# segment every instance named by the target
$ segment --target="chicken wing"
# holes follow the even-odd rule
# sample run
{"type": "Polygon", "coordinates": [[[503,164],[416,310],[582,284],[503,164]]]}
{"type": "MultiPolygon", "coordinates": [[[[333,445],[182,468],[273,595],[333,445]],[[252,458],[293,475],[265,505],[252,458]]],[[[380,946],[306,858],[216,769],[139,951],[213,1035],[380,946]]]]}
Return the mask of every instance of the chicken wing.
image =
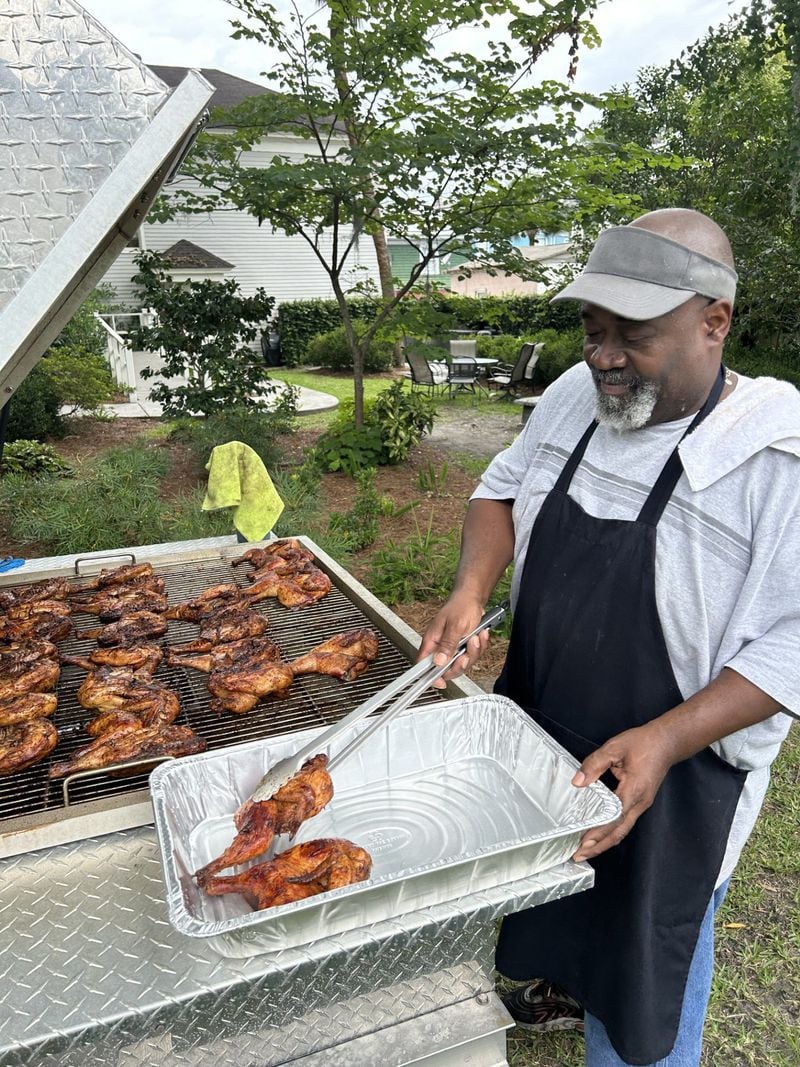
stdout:
{"type": "Polygon", "coordinates": [[[57,698],[53,693],[47,693],[32,692],[0,702],[0,727],[30,721],[34,719],[51,716],[57,708],[57,698]]]}
{"type": "Polygon", "coordinates": [[[313,673],[319,673],[345,680],[353,680],[363,673],[378,656],[378,637],[373,631],[366,629],[358,629],[345,632],[325,641],[291,663],[295,675],[313,673]]]}
{"type": "Polygon", "coordinates": [[[163,615],[151,612],[141,611],[123,615],[120,620],[107,626],[81,632],[78,636],[82,638],[96,638],[100,646],[129,646],[138,645],[149,639],[159,637],[166,633],[168,625],[163,615]]]}
{"type": "Polygon", "coordinates": [[[249,588],[242,590],[243,596],[253,603],[262,599],[274,597],[284,606],[289,608],[308,605],[314,602],[314,597],[307,593],[296,583],[292,577],[267,572],[262,574],[249,588]]]}
{"type": "Polygon", "coordinates": [[[123,615],[144,611],[159,613],[165,613],[169,605],[166,595],[137,585],[130,586],[116,586],[96,592],[93,597],[74,598],[72,603],[80,611],[97,615],[102,622],[118,621],[123,615]]]}
{"type": "Polygon", "coordinates": [[[327,769],[328,757],[324,754],[318,754],[307,761],[291,779],[269,799],[264,801],[247,801],[237,811],[234,820],[237,832],[232,842],[220,856],[195,873],[199,885],[203,885],[208,878],[228,867],[239,865],[268,851],[276,834],[295,834],[302,823],[320,812],[329,802],[333,795],[333,784],[327,769]]]}
{"type": "Polygon", "coordinates": [[[207,894],[216,896],[231,893],[241,893],[255,910],[259,910],[292,902],[366,880],[371,873],[372,861],[368,851],[344,839],[329,838],[309,841],[296,845],[267,862],[253,867],[242,873],[224,877],[211,877],[201,885],[207,894]]]}
{"type": "Polygon", "coordinates": [[[104,733],[91,743],[76,750],[69,759],[53,764],[49,772],[49,778],[60,778],[83,770],[100,770],[120,763],[143,762],[168,756],[177,757],[203,751],[207,743],[188,727],[170,726],[156,726],[139,728],[123,726],[118,729],[104,733]]]}
{"type": "Polygon", "coordinates": [[[0,777],[10,775],[33,765],[49,754],[56,746],[58,739],[58,732],[48,718],[40,717],[28,721],[0,727],[0,777]]]}
{"type": "Polygon", "coordinates": [[[295,539],[288,539],[277,541],[264,548],[255,548],[245,551],[242,556],[232,560],[232,566],[236,567],[247,562],[255,568],[264,567],[270,560],[281,557],[292,559],[296,562],[315,559],[313,553],[295,539]]]}
{"type": "Polygon", "coordinates": [[[191,642],[172,647],[172,653],[198,653],[208,652],[215,646],[263,634],[270,627],[267,615],[234,605],[221,610],[202,623],[198,638],[191,642]]]}

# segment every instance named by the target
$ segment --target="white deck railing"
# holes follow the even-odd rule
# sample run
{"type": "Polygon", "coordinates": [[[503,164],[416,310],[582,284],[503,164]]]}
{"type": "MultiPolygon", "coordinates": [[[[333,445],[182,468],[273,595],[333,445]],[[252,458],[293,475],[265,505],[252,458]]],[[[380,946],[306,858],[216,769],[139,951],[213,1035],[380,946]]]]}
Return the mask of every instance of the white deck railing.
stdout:
{"type": "Polygon", "coordinates": [[[127,331],[122,321],[134,319],[141,321],[142,315],[147,313],[133,312],[131,313],[107,314],[95,313],[95,317],[103,327],[106,335],[106,358],[113,377],[119,386],[134,393],[137,387],[137,380],[132,351],[125,340],[127,331]]]}

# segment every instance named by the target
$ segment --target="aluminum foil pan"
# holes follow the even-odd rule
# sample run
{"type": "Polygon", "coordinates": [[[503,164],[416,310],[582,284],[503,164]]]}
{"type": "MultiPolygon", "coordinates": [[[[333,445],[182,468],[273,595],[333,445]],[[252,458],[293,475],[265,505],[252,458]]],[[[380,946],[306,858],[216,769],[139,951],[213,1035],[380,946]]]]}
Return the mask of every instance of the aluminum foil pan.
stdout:
{"type": "MultiPolygon", "coordinates": [[[[222,955],[239,957],[294,947],[493,887],[549,869],[571,857],[584,830],[616,819],[622,809],[615,795],[600,783],[578,790],[569,783],[579,764],[512,701],[500,696],[482,695],[409,711],[378,731],[334,773],[335,796],[326,809],[303,825],[295,840],[342,836],[369,850],[374,866],[368,881],[279,907],[254,912],[242,896],[207,897],[194,885],[193,872],[221,853],[233,837],[233,815],[271,765],[294,752],[320,730],[309,730],[191,757],[156,767],[149,781],[165,875],[169,919],[177,930],[192,937],[207,937],[222,955]]],[[[363,721],[336,739],[328,753],[332,755],[367,725],[363,721]]]]}

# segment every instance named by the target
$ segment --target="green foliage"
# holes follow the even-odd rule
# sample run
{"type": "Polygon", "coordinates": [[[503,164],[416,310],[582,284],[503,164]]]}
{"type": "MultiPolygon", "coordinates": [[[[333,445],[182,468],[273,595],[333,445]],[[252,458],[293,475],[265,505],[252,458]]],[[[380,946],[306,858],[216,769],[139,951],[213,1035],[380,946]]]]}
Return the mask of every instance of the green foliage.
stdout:
{"type": "Polygon", "coordinates": [[[235,407],[210,415],[204,419],[193,419],[185,418],[177,420],[170,431],[170,438],[186,445],[189,449],[200,473],[204,469],[214,447],[233,441],[239,441],[254,449],[271,473],[282,459],[279,438],[294,430],[296,410],[296,390],[288,389],[270,409],[235,407]]]}
{"type": "MultiPolygon", "coordinates": [[[[515,235],[528,230],[556,231],[577,209],[595,210],[607,200],[605,185],[592,179],[613,156],[601,141],[583,136],[577,116],[595,98],[571,88],[580,49],[596,47],[600,40],[589,21],[598,0],[550,0],[544,5],[520,5],[511,0],[463,4],[462,0],[360,0],[354,9],[342,4],[300,0],[288,14],[279,6],[255,0],[231,0],[241,17],[233,21],[234,36],[263,45],[275,91],[253,96],[220,118],[234,133],[202,135],[185,169],[198,182],[175,186],[155,210],[161,220],[181,211],[204,213],[223,204],[241,210],[287,234],[302,236],[329,278],[344,326],[353,321],[347,296],[367,294],[370,285],[352,279],[360,240],[389,233],[420,252],[409,277],[392,295],[384,290],[377,314],[353,349],[355,417],[360,426],[363,416],[363,355],[374,333],[390,324],[405,296],[417,290],[434,258],[462,252],[524,277],[540,276],[542,267],[525,258],[514,244],[515,235]],[[249,165],[248,152],[270,132],[288,130],[309,141],[308,151],[273,156],[270,167],[249,165]],[[554,48],[563,52],[565,83],[537,76],[536,63],[554,48]],[[479,57],[457,43],[479,34],[484,44],[479,57]],[[504,25],[498,40],[486,35],[486,29],[493,17],[504,25]]],[[[295,359],[294,339],[287,338],[289,360],[295,359]]]]}
{"type": "Polygon", "coordinates": [[[96,315],[110,308],[114,292],[108,287],[100,287],[91,293],[64,328],[50,347],[48,354],[52,353],[58,348],[77,349],[85,353],[102,357],[106,348],[106,333],[103,327],[98,321],[96,315]]]}
{"type": "Polygon", "coordinates": [[[16,474],[33,476],[45,474],[61,473],[70,469],[69,464],[64,461],[53,446],[31,440],[17,439],[3,448],[1,470],[4,475],[12,475],[16,474]]]}
{"type": "MultiPolygon", "coordinates": [[[[308,344],[302,363],[313,366],[320,366],[326,369],[338,371],[353,371],[353,354],[349,347],[343,326],[339,326],[329,331],[313,337],[308,344]]],[[[393,351],[389,344],[379,342],[376,338],[364,353],[364,373],[376,373],[388,371],[392,364],[393,351]]]]}
{"type": "Polygon", "coordinates": [[[378,426],[387,458],[385,462],[395,464],[403,462],[425,433],[431,430],[435,417],[435,405],[431,398],[415,391],[404,388],[404,382],[398,381],[375,398],[371,406],[370,421],[378,426]]]}
{"type": "Polygon", "coordinates": [[[41,441],[48,437],[63,437],[66,432],[64,420],[59,416],[60,404],[60,397],[53,382],[40,363],[26,376],[12,396],[7,427],[7,442],[21,439],[41,441]]]}
{"type": "Polygon", "coordinates": [[[292,472],[278,471],[274,478],[275,485],[285,505],[284,511],[273,528],[277,536],[282,537],[304,534],[310,537],[340,563],[345,564],[348,558],[348,542],[338,532],[330,529],[327,515],[321,507],[321,485],[318,468],[314,462],[307,462],[292,472]]]}
{"type": "Polygon", "coordinates": [[[72,407],[73,413],[79,410],[83,413],[98,414],[103,405],[112,401],[119,390],[104,358],[83,347],[64,344],[50,349],[40,365],[42,370],[49,378],[58,396],[60,405],[72,407]]]}
{"type": "Polygon", "coordinates": [[[547,386],[582,358],[583,334],[581,328],[559,332],[554,330],[542,330],[535,338],[545,344],[540,353],[535,372],[535,382],[543,386],[547,386]]]}
{"type": "Polygon", "coordinates": [[[375,487],[376,471],[375,467],[367,467],[356,474],[357,491],[353,505],[347,512],[332,512],[329,519],[329,530],[340,537],[351,552],[359,551],[373,544],[377,538],[379,531],[379,519],[382,513],[380,496],[375,487]]]}
{"type": "Polygon", "coordinates": [[[405,388],[403,381],[397,381],[380,393],[365,406],[363,426],[359,427],[355,423],[353,403],[343,402],[335,419],[327,432],[318,439],[314,452],[315,460],[324,471],[340,471],[354,477],[365,468],[403,462],[425,433],[431,429],[435,416],[435,405],[431,398],[405,388]]]}
{"type": "MultiPolygon", "coordinates": [[[[315,299],[283,302],[280,306],[276,315],[283,359],[287,366],[297,366],[311,361],[306,357],[307,346],[315,336],[329,332],[342,324],[341,314],[336,300],[315,299]]],[[[350,315],[354,321],[371,322],[377,314],[379,305],[376,300],[362,299],[351,299],[347,302],[350,315]]]]}
{"type": "MultiPolygon", "coordinates": [[[[131,331],[131,344],[140,349],[162,352],[164,368],[158,372],[166,378],[177,376],[185,378],[185,384],[171,386],[162,380],[151,389],[149,398],[162,404],[167,417],[197,414],[208,415],[235,406],[260,408],[275,391],[274,383],[269,381],[263,358],[251,346],[272,313],[275,301],[260,288],[253,297],[243,297],[235,280],[175,283],[170,276],[167,262],[155,252],[141,252],[135,258],[139,273],[133,278],[138,288],[141,305],[155,311],[156,324],[131,331]]],[[[141,374],[148,379],[157,373],[146,367],[141,374]]]]}
{"type": "Polygon", "coordinates": [[[792,194],[796,192],[798,129],[795,98],[800,101],[796,61],[789,59],[780,43],[788,40],[778,26],[772,36],[757,25],[769,6],[778,24],[782,18],[780,6],[759,2],[717,27],[667,66],[642,68],[634,84],[609,97],[600,129],[603,137],[622,155],[630,144],[658,147],[663,153],[693,159],[692,165],[654,170],[651,166],[607,177],[610,189],[638,199],[639,209],[604,213],[595,222],[625,221],[642,211],[666,207],[692,207],[708,213],[723,226],[731,242],[739,275],[737,304],[725,358],[734,366],[747,367],[749,373],[773,373],[797,381],[796,338],[800,310],[800,217],[792,194]]]}
{"type": "Polygon", "coordinates": [[[161,517],[168,540],[191,540],[228,535],[233,532],[234,527],[230,509],[223,509],[215,511],[202,511],[202,505],[205,495],[205,488],[199,486],[162,503],[161,508],[161,517]]]}
{"type": "MultiPolygon", "coordinates": [[[[534,338],[526,338],[505,334],[492,336],[482,335],[477,336],[477,355],[482,358],[492,358],[508,364],[514,364],[519,354],[522,344],[529,340],[534,340],[534,338]]],[[[540,340],[538,333],[535,340],[540,340]]]]}
{"type": "Polygon", "coordinates": [[[441,495],[446,486],[449,468],[449,464],[445,461],[438,470],[431,461],[419,470],[417,476],[417,485],[425,492],[434,495],[441,495]]]}
{"type": "Polygon", "coordinates": [[[111,450],[94,463],[75,473],[75,478],[50,477],[31,480],[17,476],[0,481],[0,507],[6,527],[17,542],[40,542],[48,553],[62,554],[119,548],[132,545],[162,542],[169,536],[159,496],[160,483],[168,468],[168,456],[157,447],[136,446],[111,450]]]}
{"type": "MultiPolygon", "coordinates": [[[[542,329],[568,330],[580,326],[578,306],[568,302],[551,305],[548,296],[468,297],[438,293],[428,298],[409,299],[400,305],[393,320],[396,337],[406,334],[417,337],[442,335],[444,348],[448,331],[457,329],[468,331],[493,330],[496,336],[478,338],[479,355],[511,361],[517,352],[509,353],[515,340],[518,346],[524,340],[536,339],[542,329]],[[492,347],[501,337],[506,339],[499,344],[508,355],[498,356],[492,347]]],[[[287,364],[291,366],[311,362],[306,356],[307,347],[315,335],[328,331],[340,324],[341,316],[335,300],[310,300],[283,303],[277,313],[282,353],[287,364]]],[[[361,323],[373,322],[379,310],[379,301],[348,300],[350,316],[361,323]]]]}

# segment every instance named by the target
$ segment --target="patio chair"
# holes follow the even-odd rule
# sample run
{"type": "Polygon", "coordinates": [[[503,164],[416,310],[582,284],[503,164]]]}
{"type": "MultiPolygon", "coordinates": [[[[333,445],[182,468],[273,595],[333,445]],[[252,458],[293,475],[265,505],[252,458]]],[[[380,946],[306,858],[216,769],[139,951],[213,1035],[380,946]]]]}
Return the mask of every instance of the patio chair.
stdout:
{"type": "Polygon", "coordinates": [[[509,399],[515,397],[521,387],[532,384],[534,371],[544,344],[544,343],[524,343],[521,347],[520,351],[514,364],[499,363],[492,371],[487,380],[488,385],[494,387],[505,397],[509,399]]]}
{"type": "Polygon", "coordinates": [[[457,393],[469,391],[476,395],[477,389],[478,365],[474,357],[468,356],[458,356],[451,359],[448,383],[449,398],[453,398],[457,393]]]}
{"type": "Polygon", "coordinates": [[[431,361],[425,355],[421,344],[407,339],[404,343],[404,350],[411,377],[412,388],[425,388],[433,395],[443,392],[448,383],[449,369],[445,361],[431,361]]]}

